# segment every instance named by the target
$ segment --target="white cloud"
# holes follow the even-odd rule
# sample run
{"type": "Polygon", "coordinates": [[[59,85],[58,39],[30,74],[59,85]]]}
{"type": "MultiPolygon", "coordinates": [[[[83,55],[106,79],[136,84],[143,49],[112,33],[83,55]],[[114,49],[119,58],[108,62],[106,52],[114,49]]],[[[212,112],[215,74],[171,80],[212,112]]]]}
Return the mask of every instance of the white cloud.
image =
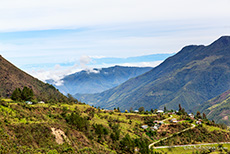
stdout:
{"type": "Polygon", "coordinates": [[[155,61],[153,62],[146,62],[132,63],[128,63],[118,64],[119,66],[123,66],[138,67],[155,67],[162,63],[164,61],[155,61]]]}
{"type": "Polygon", "coordinates": [[[0,7],[0,31],[10,31],[33,30],[52,29],[75,28],[80,27],[102,25],[120,23],[132,23],[148,21],[152,21],[154,22],[168,20],[169,23],[170,20],[193,19],[204,19],[209,18],[213,20],[216,19],[230,17],[230,12],[229,8],[230,4],[230,0],[195,0],[191,1],[177,0],[163,0],[159,1],[147,0],[97,0],[98,1],[92,0],[51,0],[2,0],[0,7]]]}
{"type": "Polygon", "coordinates": [[[38,70],[33,70],[28,72],[28,73],[37,78],[43,81],[44,83],[47,80],[51,79],[54,80],[54,84],[58,86],[62,85],[63,83],[62,79],[63,79],[64,76],[72,74],[76,72],[81,71],[81,69],[79,69],[78,65],[75,64],[75,65],[68,67],[63,67],[57,64],[55,67],[47,70],[42,70],[44,69],[38,70]]]}

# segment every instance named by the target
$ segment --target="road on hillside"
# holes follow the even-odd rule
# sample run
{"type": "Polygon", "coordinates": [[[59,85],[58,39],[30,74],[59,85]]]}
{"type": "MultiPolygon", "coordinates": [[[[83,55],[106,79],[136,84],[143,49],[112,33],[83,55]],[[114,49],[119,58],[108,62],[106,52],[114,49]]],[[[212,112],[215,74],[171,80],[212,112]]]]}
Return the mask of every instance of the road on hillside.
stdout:
{"type": "MultiPolygon", "coordinates": [[[[173,134],[167,137],[161,139],[157,141],[152,143],[149,145],[149,149],[154,145],[160,142],[161,141],[165,140],[171,137],[175,134],[179,134],[188,130],[195,128],[195,126],[193,123],[192,126],[181,131],[173,134]]],[[[155,148],[155,147],[154,146],[154,148],[155,148]]]]}
{"type": "Polygon", "coordinates": [[[170,115],[170,117],[163,120],[161,121],[163,122],[172,118],[174,116],[170,115]]]}
{"type": "Polygon", "coordinates": [[[230,144],[230,142],[218,142],[214,143],[209,143],[195,144],[181,145],[168,146],[164,146],[154,147],[154,149],[168,148],[183,147],[192,147],[205,145],[209,145],[224,144],[230,144]]]}

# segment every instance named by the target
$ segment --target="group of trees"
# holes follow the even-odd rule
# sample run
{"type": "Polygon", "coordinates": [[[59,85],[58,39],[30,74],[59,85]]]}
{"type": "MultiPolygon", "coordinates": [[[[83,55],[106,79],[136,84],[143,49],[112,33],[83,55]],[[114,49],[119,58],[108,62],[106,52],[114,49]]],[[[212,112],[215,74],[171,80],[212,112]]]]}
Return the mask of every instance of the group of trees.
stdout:
{"type": "Polygon", "coordinates": [[[16,88],[13,92],[11,98],[12,100],[19,101],[30,101],[32,100],[34,95],[33,90],[25,86],[22,91],[20,88],[16,88]]]}

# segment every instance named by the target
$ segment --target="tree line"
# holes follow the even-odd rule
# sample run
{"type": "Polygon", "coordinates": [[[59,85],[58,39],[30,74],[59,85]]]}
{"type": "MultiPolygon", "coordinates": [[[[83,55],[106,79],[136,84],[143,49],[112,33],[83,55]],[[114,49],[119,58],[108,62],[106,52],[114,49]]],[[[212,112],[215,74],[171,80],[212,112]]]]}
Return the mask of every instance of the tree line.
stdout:
{"type": "Polygon", "coordinates": [[[33,99],[34,95],[33,91],[32,89],[25,86],[22,91],[20,88],[16,88],[13,92],[11,96],[11,99],[15,101],[31,101],[33,99]]]}

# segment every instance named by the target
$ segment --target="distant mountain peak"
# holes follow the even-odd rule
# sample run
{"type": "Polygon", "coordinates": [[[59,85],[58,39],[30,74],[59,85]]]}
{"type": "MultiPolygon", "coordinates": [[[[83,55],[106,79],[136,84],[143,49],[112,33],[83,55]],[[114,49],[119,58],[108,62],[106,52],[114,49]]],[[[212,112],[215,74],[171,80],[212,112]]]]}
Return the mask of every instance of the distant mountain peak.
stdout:
{"type": "Polygon", "coordinates": [[[211,45],[217,46],[221,47],[219,46],[223,47],[221,46],[226,46],[230,44],[230,36],[221,36],[221,37],[212,43],[211,45]]]}
{"type": "Polygon", "coordinates": [[[109,109],[119,106],[119,108],[123,111],[130,108],[138,108],[143,106],[148,110],[155,108],[160,108],[165,106],[171,109],[177,109],[179,103],[187,110],[189,110],[197,105],[204,103],[206,101],[219,95],[223,92],[229,89],[230,85],[230,36],[223,36],[208,46],[200,45],[190,45],[185,47],[174,56],[170,57],[158,66],[154,68],[150,71],[140,76],[131,79],[118,86],[98,94],[76,97],[87,103],[109,109]]]}

